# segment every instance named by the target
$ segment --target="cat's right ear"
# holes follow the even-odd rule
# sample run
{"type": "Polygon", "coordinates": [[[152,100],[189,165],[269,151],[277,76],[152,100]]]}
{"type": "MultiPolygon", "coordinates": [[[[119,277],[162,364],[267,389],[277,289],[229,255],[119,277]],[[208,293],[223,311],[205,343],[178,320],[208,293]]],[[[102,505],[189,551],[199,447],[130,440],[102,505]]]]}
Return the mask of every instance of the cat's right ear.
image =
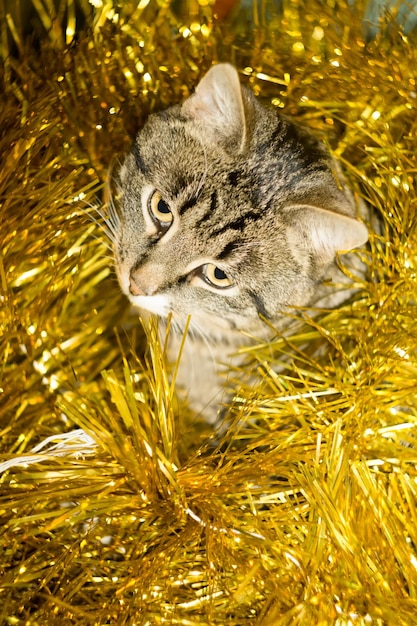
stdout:
{"type": "Polygon", "coordinates": [[[304,246],[315,253],[319,259],[327,263],[331,262],[337,253],[347,252],[365,244],[368,239],[368,230],[362,222],[351,216],[309,205],[289,206],[287,210],[295,213],[294,227],[304,246]]]}
{"type": "Polygon", "coordinates": [[[182,106],[183,112],[194,120],[201,133],[201,137],[215,143],[223,142],[226,148],[235,150],[239,152],[243,151],[246,141],[247,126],[245,116],[245,110],[242,92],[237,71],[231,64],[223,63],[212,67],[199,83],[194,94],[185,101],[182,106]]]}

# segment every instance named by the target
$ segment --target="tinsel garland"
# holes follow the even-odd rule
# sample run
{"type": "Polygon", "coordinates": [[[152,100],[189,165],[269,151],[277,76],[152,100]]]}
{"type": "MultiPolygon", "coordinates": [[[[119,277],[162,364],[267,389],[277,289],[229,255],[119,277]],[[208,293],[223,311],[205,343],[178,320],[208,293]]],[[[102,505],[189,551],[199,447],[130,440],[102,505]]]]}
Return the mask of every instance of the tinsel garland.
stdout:
{"type": "Polygon", "coordinates": [[[416,94],[417,38],[414,31],[404,34],[389,11],[380,21],[375,38],[366,44],[361,3],[288,0],[279,5],[254,2],[252,8],[197,2],[82,0],[2,2],[1,19],[0,318],[1,339],[0,396],[1,463],[0,490],[0,623],[12,625],[96,624],[263,625],[417,625],[417,251],[416,208],[417,98],[416,94]],[[230,60],[238,66],[243,80],[262,99],[292,115],[321,135],[344,165],[351,187],[368,205],[379,227],[371,231],[369,247],[358,253],[368,268],[367,277],[352,276],[358,287],[355,297],[336,311],[322,311],[290,336],[247,350],[247,366],[232,373],[236,397],[217,433],[177,404],[154,321],[133,320],[116,283],[111,256],[94,207],[106,203],[107,189],[135,132],[148,113],[184,99],[213,61],[230,60]],[[247,372],[257,370],[260,384],[249,386],[247,372]]]}

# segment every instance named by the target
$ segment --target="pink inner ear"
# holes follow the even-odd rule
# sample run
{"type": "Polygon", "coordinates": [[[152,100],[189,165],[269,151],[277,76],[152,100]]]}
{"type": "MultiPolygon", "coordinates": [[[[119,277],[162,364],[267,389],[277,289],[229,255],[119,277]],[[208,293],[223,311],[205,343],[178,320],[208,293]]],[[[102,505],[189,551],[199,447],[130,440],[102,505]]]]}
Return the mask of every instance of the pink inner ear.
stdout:
{"type": "Polygon", "coordinates": [[[337,252],[345,252],[361,246],[367,242],[368,238],[368,231],[365,225],[355,218],[328,210],[308,205],[298,205],[300,206],[289,207],[288,211],[296,209],[299,213],[298,219],[304,225],[305,233],[313,247],[320,256],[324,255],[333,258],[337,252]]]}
{"type": "Polygon", "coordinates": [[[192,116],[197,123],[201,125],[202,138],[217,142],[222,138],[226,140],[238,143],[240,149],[244,143],[246,123],[241,89],[238,74],[234,67],[228,64],[220,64],[212,67],[199,83],[194,94],[184,102],[183,108],[186,113],[192,116]]]}

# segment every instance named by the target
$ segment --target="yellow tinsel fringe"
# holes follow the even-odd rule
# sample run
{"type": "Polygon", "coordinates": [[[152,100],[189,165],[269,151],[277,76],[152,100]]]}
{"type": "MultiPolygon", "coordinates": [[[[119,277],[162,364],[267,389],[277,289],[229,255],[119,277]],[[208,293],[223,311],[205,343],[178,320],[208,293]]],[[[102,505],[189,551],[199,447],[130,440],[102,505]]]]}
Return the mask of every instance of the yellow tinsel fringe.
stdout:
{"type": "Polygon", "coordinates": [[[348,625],[409,626],[417,623],[417,303],[416,158],[417,149],[416,34],[404,34],[388,16],[374,40],[365,44],[361,4],[284,1],[279,11],[267,2],[229,12],[218,2],[214,8],[225,18],[220,24],[207,1],[171,4],[164,1],[0,1],[2,74],[0,110],[2,164],[0,170],[0,327],[1,331],[0,406],[1,453],[0,622],[9,625],[102,624],[254,625],[348,625]],[[107,183],[147,114],[186,97],[213,61],[231,60],[258,96],[301,120],[323,137],[344,164],[352,187],[383,224],[382,234],[371,232],[369,248],[359,253],[369,269],[367,279],[352,277],[360,288],[353,300],[336,311],[325,311],[291,337],[247,350],[247,368],[232,373],[237,393],[222,430],[216,433],[176,403],[154,322],[133,322],[116,282],[110,253],[95,217],[95,203],[105,201],[107,183]],[[260,384],[250,388],[245,374],[254,368],[259,372],[260,384]],[[280,374],[275,374],[281,361],[292,364],[280,374]]]}

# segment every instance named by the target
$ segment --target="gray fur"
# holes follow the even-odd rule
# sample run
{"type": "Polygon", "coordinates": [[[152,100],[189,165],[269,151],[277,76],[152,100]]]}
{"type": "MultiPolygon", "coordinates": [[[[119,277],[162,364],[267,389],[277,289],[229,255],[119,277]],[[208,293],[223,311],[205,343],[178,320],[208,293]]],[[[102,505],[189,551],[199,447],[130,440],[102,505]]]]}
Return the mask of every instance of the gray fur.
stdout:
{"type": "Polygon", "coordinates": [[[283,116],[261,106],[251,92],[240,86],[236,70],[227,63],[212,68],[199,84],[195,93],[182,104],[151,116],[138,134],[133,148],[121,170],[122,201],[115,245],[116,266],[122,289],[136,307],[165,315],[171,312],[179,335],[173,337],[171,350],[174,357],[187,317],[191,315],[190,331],[178,381],[187,394],[191,405],[213,421],[221,395],[221,387],[217,377],[220,365],[230,363],[230,354],[249,341],[248,336],[267,339],[268,331],[262,317],[279,329],[285,326],[285,311],[314,302],[334,304],[341,300],[321,284],[324,278],[342,278],[334,263],[336,252],[351,250],[367,241],[367,230],[355,217],[355,206],[350,193],[343,185],[334,162],[316,139],[283,116]],[[172,224],[160,232],[149,214],[150,197],[155,190],[173,213],[172,224]],[[207,282],[202,272],[218,266],[231,281],[231,287],[220,289],[207,282]]]}

